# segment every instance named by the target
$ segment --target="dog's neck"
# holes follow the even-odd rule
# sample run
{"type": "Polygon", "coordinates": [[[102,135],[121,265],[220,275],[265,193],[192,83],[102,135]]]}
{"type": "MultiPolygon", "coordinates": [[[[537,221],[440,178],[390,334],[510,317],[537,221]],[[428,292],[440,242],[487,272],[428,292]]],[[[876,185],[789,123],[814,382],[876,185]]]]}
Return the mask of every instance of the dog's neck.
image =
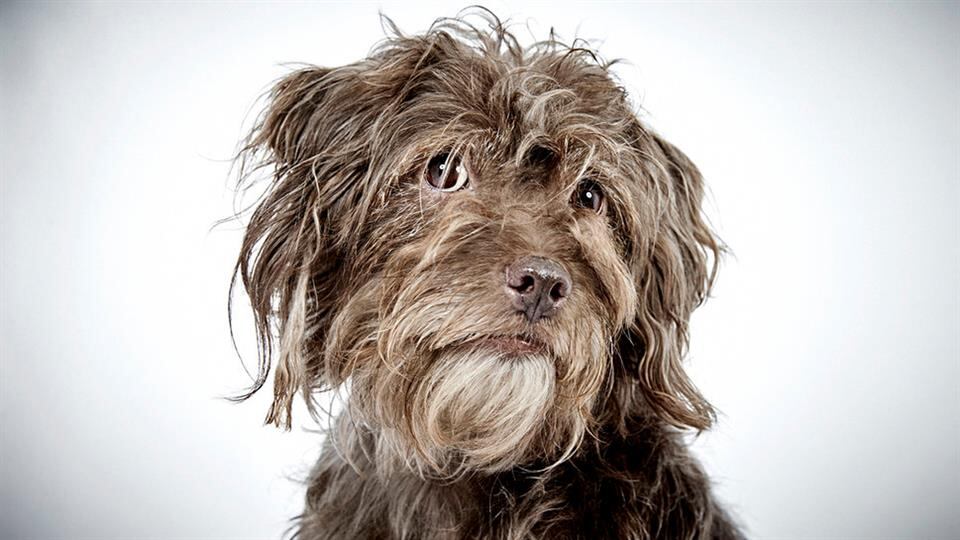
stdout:
{"type": "Polygon", "coordinates": [[[622,506],[624,498],[650,501],[650,506],[638,509],[635,517],[644,529],[667,527],[677,505],[687,505],[681,510],[706,515],[720,511],[711,500],[688,497],[708,484],[696,463],[690,459],[676,432],[655,417],[639,409],[625,416],[607,415],[608,422],[600,426],[569,459],[560,463],[526,463],[495,473],[468,473],[445,479],[387,457],[396,449],[380,447],[385,439],[374,427],[358,424],[345,413],[338,419],[336,430],[313,473],[307,497],[308,508],[329,510],[343,504],[362,507],[355,519],[383,520],[354,526],[350,534],[403,536],[404,531],[421,531],[426,522],[442,538],[440,531],[456,531],[450,538],[491,536],[491,531],[524,531],[533,537],[551,537],[556,530],[575,531],[617,530],[622,524],[602,522],[612,509],[622,506]]]}

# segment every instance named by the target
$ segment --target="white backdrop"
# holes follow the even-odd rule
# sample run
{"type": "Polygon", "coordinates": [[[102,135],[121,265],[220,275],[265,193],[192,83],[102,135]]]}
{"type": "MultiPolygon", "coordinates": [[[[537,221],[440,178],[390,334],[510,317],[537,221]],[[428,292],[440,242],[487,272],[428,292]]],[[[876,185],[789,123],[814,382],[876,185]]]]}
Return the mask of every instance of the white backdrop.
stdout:
{"type": "MultiPolygon", "coordinates": [[[[695,315],[689,367],[702,390],[723,412],[718,427],[695,444],[724,499],[757,538],[949,538],[960,529],[960,259],[958,255],[960,178],[960,4],[530,4],[491,3],[499,15],[530,24],[540,38],[552,24],[562,36],[598,38],[602,55],[630,60],[617,70],[651,124],[692,156],[713,190],[709,213],[733,252],[722,269],[714,297],[695,315]]],[[[376,11],[381,8],[406,31],[417,31],[461,6],[436,4],[286,5],[240,4],[191,5],[7,3],[0,6],[0,68],[2,348],[0,538],[275,538],[302,506],[299,479],[317,455],[321,437],[300,428],[286,434],[261,426],[267,396],[236,406],[219,399],[247,383],[228,337],[225,294],[242,232],[235,226],[210,228],[232,210],[227,163],[255,97],[293,61],[338,65],[360,59],[382,35],[376,11]]],[[[241,319],[241,347],[252,356],[252,329],[241,319]]]]}

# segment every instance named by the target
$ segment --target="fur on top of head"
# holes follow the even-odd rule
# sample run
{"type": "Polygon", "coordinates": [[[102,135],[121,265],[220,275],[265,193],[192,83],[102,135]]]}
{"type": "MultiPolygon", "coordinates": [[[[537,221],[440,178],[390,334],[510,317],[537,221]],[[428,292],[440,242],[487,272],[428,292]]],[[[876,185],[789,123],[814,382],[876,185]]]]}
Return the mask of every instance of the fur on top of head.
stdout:
{"type": "Polygon", "coordinates": [[[539,460],[556,461],[568,457],[601,422],[623,425],[623,418],[643,408],[673,426],[703,430],[715,415],[681,368],[690,314],[707,296],[722,247],[701,214],[702,179],[688,157],[642,124],[607,64],[581,44],[565,45],[553,36],[525,48],[492,13],[475,13],[437,21],[422,35],[404,35],[390,23],[391,35],[361,61],[336,68],[306,67],[283,77],[270,91],[268,103],[241,150],[241,178],[247,182],[255,170],[270,171],[269,183],[250,216],[235,272],[252,302],[260,346],[259,372],[247,398],[274,372],[274,400],[266,422],[289,428],[292,399],[300,392],[312,410],[314,393],[351,383],[347,412],[408,462],[429,471],[495,470],[539,460]],[[527,316],[512,303],[504,271],[526,256],[548,261],[567,276],[570,287],[549,317],[527,316]]]}

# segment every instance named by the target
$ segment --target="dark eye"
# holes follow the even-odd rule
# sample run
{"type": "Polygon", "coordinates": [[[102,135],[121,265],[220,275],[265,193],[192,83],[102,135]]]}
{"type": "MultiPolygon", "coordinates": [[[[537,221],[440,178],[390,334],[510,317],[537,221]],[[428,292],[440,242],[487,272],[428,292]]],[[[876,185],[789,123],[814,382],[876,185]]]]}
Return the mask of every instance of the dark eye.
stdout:
{"type": "Polygon", "coordinates": [[[599,214],[603,210],[604,195],[600,185],[590,179],[585,179],[580,181],[574,194],[572,195],[571,202],[574,206],[591,210],[599,214]]]}
{"type": "Polygon", "coordinates": [[[466,187],[469,179],[467,171],[459,157],[446,152],[433,156],[429,163],[425,175],[425,180],[433,187],[441,191],[448,192],[453,192],[466,187]]]}

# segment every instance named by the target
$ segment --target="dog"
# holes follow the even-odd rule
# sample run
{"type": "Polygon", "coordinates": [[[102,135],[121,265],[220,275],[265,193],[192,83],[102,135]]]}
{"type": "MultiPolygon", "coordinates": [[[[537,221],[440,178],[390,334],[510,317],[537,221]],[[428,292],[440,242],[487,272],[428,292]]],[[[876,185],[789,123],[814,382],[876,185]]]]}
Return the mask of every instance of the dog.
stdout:
{"type": "Polygon", "coordinates": [[[493,13],[437,20],[423,35],[405,35],[389,22],[389,36],[362,61],[336,68],[304,67],[278,80],[240,152],[242,184],[265,170],[266,183],[250,214],[234,276],[250,297],[259,342],[259,372],[245,399],[264,385],[272,368],[274,398],[265,422],[290,429],[293,398],[300,393],[314,417],[330,419],[323,451],[308,480],[305,511],[293,522],[296,538],[457,539],[464,538],[741,539],[739,527],[712,495],[708,477],[683,444],[683,432],[707,430],[716,414],[682,369],[691,313],[709,294],[724,247],[701,214],[702,175],[686,155],[641,122],[607,63],[583,44],[565,45],[555,36],[525,48],[493,13]],[[318,394],[332,389],[346,396],[335,419],[318,401],[318,394]]]}

